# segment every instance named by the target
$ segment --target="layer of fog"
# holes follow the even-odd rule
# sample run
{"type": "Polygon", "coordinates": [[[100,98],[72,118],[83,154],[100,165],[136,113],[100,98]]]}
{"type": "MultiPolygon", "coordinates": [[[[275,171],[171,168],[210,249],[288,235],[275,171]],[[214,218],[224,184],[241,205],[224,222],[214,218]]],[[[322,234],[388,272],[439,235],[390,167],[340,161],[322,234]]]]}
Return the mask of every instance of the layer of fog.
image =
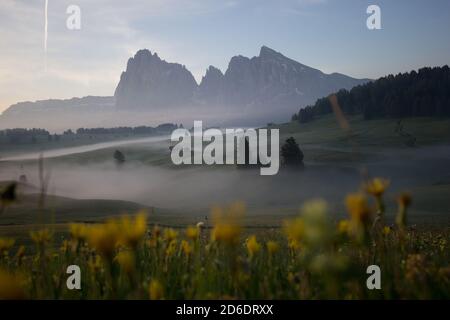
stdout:
{"type": "Polygon", "coordinates": [[[20,161],[33,160],[38,159],[41,155],[45,158],[52,158],[71,155],[76,154],[85,153],[105,149],[138,143],[152,143],[166,140],[170,137],[166,136],[158,136],[154,137],[151,137],[135,139],[131,139],[99,143],[74,147],[58,148],[59,149],[48,150],[44,152],[31,152],[23,153],[19,155],[8,156],[4,157],[0,157],[0,161],[20,161]]]}
{"type": "MultiPolygon", "coordinates": [[[[218,204],[222,205],[238,200],[245,201],[250,208],[297,208],[304,200],[321,197],[341,206],[346,193],[359,190],[362,179],[362,173],[366,171],[373,176],[381,176],[391,179],[392,183],[389,193],[394,194],[401,190],[441,183],[450,183],[450,171],[448,165],[450,158],[450,147],[446,146],[418,148],[401,151],[387,150],[384,155],[384,160],[355,166],[349,165],[324,165],[307,163],[304,170],[291,171],[281,170],[277,176],[260,176],[258,170],[221,166],[210,167],[202,166],[184,166],[179,168],[155,166],[150,166],[138,161],[127,161],[120,169],[112,160],[94,164],[72,165],[56,162],[48,169],[51,173],[49,192],[74,198],[115,199],[132,201],[151,206],[176,209],[188,212],[207,210],[211,205],[218,204]]],[[[25,173],[31,183],[38,185],[38,172],[36,164],[29,164],[22,168],[18,162],[1,167],[0,180],[17,179],[19,175],[25,173]]]]}
{"type": "Polygon", "coordinates": [[[260,110],[256,113],[251,107],[241,109],[209,106],[193,107],[187,107],[153,109],[150,111],[121,111],[113,109],[109,111],[82,110],[48,111],[31,110],[16,114],[0,115],[0,129],[21,128],[40,128],[45,129],[53,133],[61,133],[66,130],[70,129],[75,130],[79,128],[115,127],[126,126],[156,126],[163,123],[182,123],[186,128],[191,128],[195,120],[202,120],[206,126],[236,127],[234,126],[261,126],[266,125],[268,121],[279,123],[287,121],[293,113],[298,111],[291,108],[287,109],[280,108],[269,110],[260,110]]]}

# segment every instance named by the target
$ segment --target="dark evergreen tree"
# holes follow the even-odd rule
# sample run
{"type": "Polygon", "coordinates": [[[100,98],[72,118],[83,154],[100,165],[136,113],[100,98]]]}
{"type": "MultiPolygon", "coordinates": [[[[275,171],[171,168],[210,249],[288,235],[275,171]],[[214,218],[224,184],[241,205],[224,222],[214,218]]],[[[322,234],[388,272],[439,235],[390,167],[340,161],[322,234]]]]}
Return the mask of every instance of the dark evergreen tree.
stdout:
{"type": "Polygon", "coordinates": [[[121,165],[126,161],[125,156],[121,151],[117,150],[116,150],[113,155],[114,159],[118,165],[121,165]]]}
{"type": "Polygon", "coordinates": [[[283,158],[284,164],[289,165],[303,165],[303,161],[304,155],[296,141],[293,137],[289,137],[284,144],[281,149],[281,155],[283,158]]]}

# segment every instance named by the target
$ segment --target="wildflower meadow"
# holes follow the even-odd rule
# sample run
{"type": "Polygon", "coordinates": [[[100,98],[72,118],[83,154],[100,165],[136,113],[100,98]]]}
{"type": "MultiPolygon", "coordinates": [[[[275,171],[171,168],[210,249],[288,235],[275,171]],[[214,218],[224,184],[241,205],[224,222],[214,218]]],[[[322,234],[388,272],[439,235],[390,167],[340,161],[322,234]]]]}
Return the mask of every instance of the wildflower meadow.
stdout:
{"type": "Polygon", "coordinates": [[[5,299],[269,299],[439,299],[450,297],[450,275],[448,242],[449,230],[432,231],[418,230],[407,225],[408,209],[413,200],[409,194],[403,193],[397,197],[398,206],[394,225],[388,225],[385,221],[386,208],[382,199],[389,186],[389,180],[376,178],[363,184],[360,190],[344,198],[349,218],[338,221],[332,219],[326,202],[320,199],[307,202],[301,206],[298,217],[286,220],[280,228],[247,229],[241,224],[246,211],[245,203],[236,202],[226,207],[211,208],[211,224],[202,222],[182,229],[166,228],[154,225],[144,210],[132,216],[110,219],[103,223],[81,224],[69,224],[63,239],[58,239],[50,227],[31,232],[29,236],[33,244],[31,248],[17,244],[13,238],[0,238],[0,298],[5,299]],[[368,276],[366,270],[369,265],[378,265],[381,271],[381,290],[369,290],[366,283],[368,276]],[[66,284],[68,276],[66,270],[69,265],[79,266],[81,273],[81,289],[69,290],[66,284]]]}

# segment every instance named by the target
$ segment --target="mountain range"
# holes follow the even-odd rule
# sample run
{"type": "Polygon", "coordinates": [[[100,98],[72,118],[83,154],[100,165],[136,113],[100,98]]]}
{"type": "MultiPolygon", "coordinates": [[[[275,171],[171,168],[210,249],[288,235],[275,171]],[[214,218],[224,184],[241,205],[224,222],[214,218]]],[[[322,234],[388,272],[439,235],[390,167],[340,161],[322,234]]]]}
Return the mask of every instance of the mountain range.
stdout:
{"type": "Polygon", "coordinates": [[[232,58],[225,73],[213,66],[209,67],[198,86],[192,74],[183,65],[166,62],[148,50],[140,50],[128,62],[126,71],[122,73],[120,81],[115,92],[116,106],[120,109],[132,109],[147,110],[151,108],[205,105],[212,107],[224,107],[253,108],[256,114],[260,108],[269,108],[273,110],[289,108],[296,108],[315,102],[318,98],[343,88],[348,89],[368,81],[367,79],[356,79],[342,74],[334,73],[329,75],[290,59],[270,48],[263,46],[258,57],[248,58],[240,55],[232,58]]]}
{"type": "MultiPolygon", "coordinates": [[[[143,121],[142,113],[146,113],[146,122],[150,122],[154,119],[179,122],[190,121],[192,116],[207,117],[216,125],[225,118],[231,123],[238,121],[240,126],[247,119],[251,122],[258,122],[287,120],[298,108],[313,103],[318,99],[340,89],[347,89],[371,81],[367,79],[357,79],[338,73],[326,74],[321,71],[299,63],[270,48],[262,46],[258,56],[250,58],[239,55],[231,58],[225,73],[213,66],[209,66],[199,85],[191,73],[184,65],[167,62],[147,49],[139,50],[134,57],[130,58],[117,86],[113,97],[95,97],[75,98],[67,100],[49,100],[14,104],[0,116],[0,127],[25,126],[32,125],[21,120],[27,119],[31,113],[33,123],[40,124],[39,118],[54,118],[55,114],[63,113],[66,118],[75,112],[77,120],[82,122],[83,115],[89,117],[96,113],[110,113],[108,118],[114,118],[114,114],[126,113],[129,117],[118,116],[124,121],[135,114],[136,120],[143,121]]],[[[126,126],[131,123],[121,123],[126,126]]],[[[144,125],[149,123],[138,123],[144,125]]]]}

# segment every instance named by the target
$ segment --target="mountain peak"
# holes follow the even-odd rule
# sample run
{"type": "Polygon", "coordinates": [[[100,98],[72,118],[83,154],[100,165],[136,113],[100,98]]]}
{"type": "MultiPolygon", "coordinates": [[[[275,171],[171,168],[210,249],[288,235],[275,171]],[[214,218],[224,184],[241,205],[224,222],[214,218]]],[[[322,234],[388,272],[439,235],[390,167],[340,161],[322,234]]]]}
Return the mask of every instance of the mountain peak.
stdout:
{"type": "Polygon", "coordinates": [[[143,49],[138,51],[133,58],[129,58],[126,70],[122,74],[120,80],[115,92],[116,104],[117,107],[127,109],[144,109],[149,106],[156,107],[178,106],[192,99],[194,91],[197,89],[197,84],[191,73],[187,70],[185,66],[177,63],[170,63],[162,59],[155,53],[152,54],[149,49],[143,49]]]}
{"type": "Polygon", "coordinates": [[[138,50],[135,55],[134,58],[149,56],[151,57],[152,55],[151,51],[147,49],[140,49],[142,50],[138,50]]]}
{"type": "Polygon", "coordinates": [[[259,57],[263,57],[278,56],[282,56],[282,54],[264,45],[263,45],[260,50],[260,52],[259,57]]]}
{"type": "Polygon", "coordinates": [[[207,68],[206,74],[218,74],[223,75],[222,71],[219,69],[211,65],[207,68]]]}

